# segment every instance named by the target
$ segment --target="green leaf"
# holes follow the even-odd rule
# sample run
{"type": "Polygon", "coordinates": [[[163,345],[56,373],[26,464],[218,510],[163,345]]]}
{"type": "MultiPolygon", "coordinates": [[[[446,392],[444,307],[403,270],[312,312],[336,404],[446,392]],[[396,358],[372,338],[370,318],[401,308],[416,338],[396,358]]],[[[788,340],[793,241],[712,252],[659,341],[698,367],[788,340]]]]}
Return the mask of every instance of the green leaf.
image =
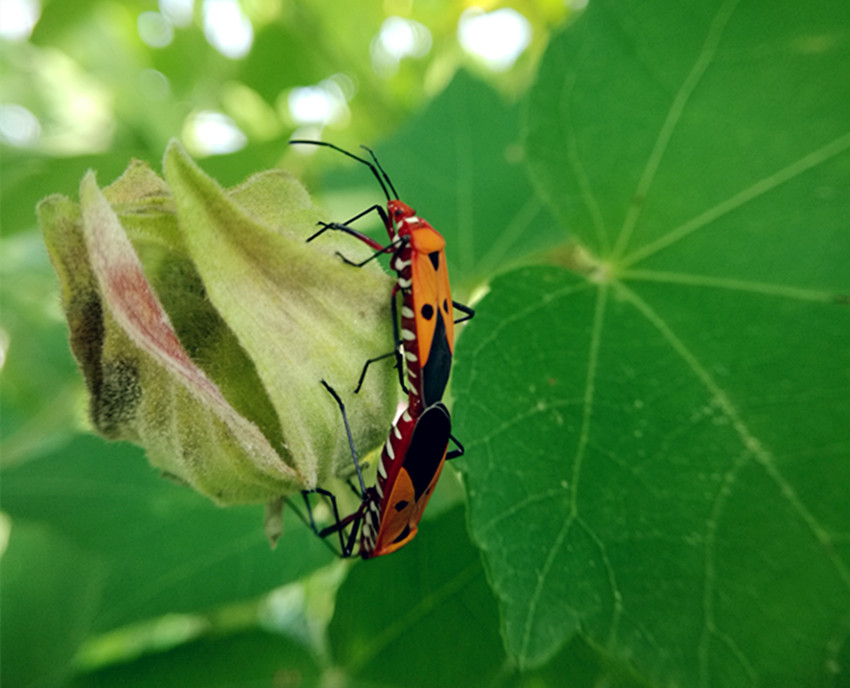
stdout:
{"type": "Polygon", "coordinates": [[[71,663],[79,643],[86,637],[102,595],[105,570],[104,561],[91,556],[48,527],[17,521],[11,531],[7,552],[3,553],[1,572],[3,584],[0,596],[3,611],[2,656],[2,685],[38,688],[64,685],[72,673],[71,663]]]}
{"type": "MultiPolygon", "coordinates": [[[[563,222],[599,258],[617,258],[617,264],[669,269],[680,264],[682,251],[694,264],[704,243],[712,250],[703,257],[707,268],[715,267],[720,245],[731,275],[751,281],[783,274],[798,281],[810,277],[815,262],[802,262],[786,246],[806,221],[826,247],[832,243],[848,257],[841,210],[846,179],[838,174],[850,143],[847,112],[850,107],[850,86],[842,68],[847,60],[846,17],[842,3],[830,0],[803,14],[795,3],[727,0],[701,3],[686,11],[679,3],[613,3],[603,0],[551,44],[530,99],[527,142],[530,167],[538,185],[563,222]],[[758,230],[777,232],[761,249],[771,251],[770,260],[755,262],[741,250],[757,239],[758,230]],[[806,203],[805,191],[816,191],[813,205],[806,203]]],[[[836,283],[816,286],[840,288],[836,283]]]]}
{"type": "Polygon", "coordinates": [[[57,284],[43,241],[36,232],[26,232],[2,240],[0,251],[0,301],[3,305],[2,322],[4,357],[2,372],[3,392],[0,396],[0,417],[2,421],[3,447],[0,463],[4,467],[21,460],[32,452],[41,452],[57,443],[62,445],[75,431],[70,427],[76,418],[69,401],[75,400],[82,387],[79,373],[68,346],[67,327],[58,317],[57,284]]]}
{"type": "Polygon", "coordinates": [[[504,655],[497,631],[497,611],[476,551],[468,542],[460,509],[456,508],[427,524],[411,543],[391,556],[375,559],[354,566],[338,592],[335,612],[329,631],[336,661],[352,678],[379,685],[428,686],[445,685],[490,686],[503,670],[504,655]]]}
{"type": "Polygon", "coordinates": [[[285,638],[258,630],[252,630],[228,636],[203,638],[159,654],[143,656],[133,661],[113,666],[77,677],[72,684],[76,688],[105,688],[112,686],[127,688],[166,684],[185,687],[226,688],[280,685],[285,686],[318,686],[318,669],[313,658],[306,649],[285,638]]]}
{"type": "Polygon", "coordinates": [[[144,462],[141,450],[126,444],[108,443],[84,434],[62,449],[3,472],[3,508],[11,517],[42,523],[72,547],[82,548],[81,562],[96,558],[106,566],[102,597],[91,623],[94,631],[105,631],[165,613],[201,613],[222,605],[252,599],[273,588],[295,580],[333,559],[328,549],[291,514],[285,514],[284,534],[275,550],[271,550],[262,529],[263,509],[258,506],[220,508],[182,486],[164,480],[144,462]]]}
{"type": "Polygon", "coordinates": [[[850,327],[847,219],[850,215],[850,83],[847,79],[849,16],[840,2],[824,2],[803,11],[791,2],[627,3],[598,0],[550,46],[529,102],[528,156],[534,179],[565,227],[579,240],[580,274],[554,267],[516,271],[496,279],[458,343],[453,381],[455,430],[468,449],[464,459],[473,539],[481,548],[500,605],[506,648],[522,667],[537,667],[577,633],[658,685],[831,685],[850,612],[850,553],[845,545],[850,487],[850,327]]]}
{"type": "Polygon", "coordinates": [[[605,652],[591,647],[585,640],[575,635],[568,644],[547,664],[535,670],[517,673],[507,685],[518,688],[542,688],[546,686],[568,686],[572,688],[596,688],[603,686],[614,688],[648,688],[651,684],[642,681],[624,662],[620,663],[612,662],[605,652]]]}

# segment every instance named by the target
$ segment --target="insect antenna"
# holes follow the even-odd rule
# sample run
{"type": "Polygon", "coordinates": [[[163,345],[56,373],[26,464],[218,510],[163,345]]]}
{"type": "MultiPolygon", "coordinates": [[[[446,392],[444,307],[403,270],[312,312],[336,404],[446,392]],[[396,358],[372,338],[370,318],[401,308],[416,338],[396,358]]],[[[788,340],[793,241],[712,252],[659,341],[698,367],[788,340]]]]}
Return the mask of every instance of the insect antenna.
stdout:
{"type": "Polygon", "coordinates": [[[362,144],[361,147],[368,152],[374,162],[375,165],[380,172],[393,194],[395,199],[400,198],[390,179],[378,160],[376,155],[373,150],[362,144]]]}
{"type": "Polygon", "coordinates": [[[392,199],[388,190],[388,185],[397,199],[398,197],[392,184],[370,149],[364,147],[372,156],[374,163],[366,159],[360,157],[334,144],[328,142],[313,140],[302,140],[290,140],[289,144],[305,144],[328,147],[368,166],[379,183],[388,201],[392,199]]]}

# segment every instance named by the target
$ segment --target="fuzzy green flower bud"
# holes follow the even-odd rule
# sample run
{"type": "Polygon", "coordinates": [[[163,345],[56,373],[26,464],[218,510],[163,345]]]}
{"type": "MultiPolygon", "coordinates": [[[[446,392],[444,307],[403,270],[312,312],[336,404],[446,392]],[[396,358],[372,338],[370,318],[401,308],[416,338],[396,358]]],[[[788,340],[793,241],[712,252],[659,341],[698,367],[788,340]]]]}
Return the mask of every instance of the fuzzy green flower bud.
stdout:
{"type": "Polygon", "coordinates": [[[105,438],[133,441],[145,447],[150,463],[221,504],[269,501],[312,487],[351,469],[351,457],[339,410],[319,381],[327,380],[346,400],[355,443],[362,452],[375,447],[384,439],[397,399],[395,375],[390,366],[373,366],[359,395],[350,394],[366,359],[393,349],[389,307],[392,279],[373,263],[359,270],[343,263],[335,253],[338,249],[352,259],[369,256],[369,249],[335,232],[306,244],[321,216],[298,181],[279,169],[258,174],[227,191],[202,172],[175,142],[165,152],[164,181],[143,162],[134,161],[116,183],[101,191],[91,171],[82,179],[79,205],[57,194],[40,202],[38,212],[50,256],[60,280],[71,345],[88,385],[92,425],[105,438]]]}

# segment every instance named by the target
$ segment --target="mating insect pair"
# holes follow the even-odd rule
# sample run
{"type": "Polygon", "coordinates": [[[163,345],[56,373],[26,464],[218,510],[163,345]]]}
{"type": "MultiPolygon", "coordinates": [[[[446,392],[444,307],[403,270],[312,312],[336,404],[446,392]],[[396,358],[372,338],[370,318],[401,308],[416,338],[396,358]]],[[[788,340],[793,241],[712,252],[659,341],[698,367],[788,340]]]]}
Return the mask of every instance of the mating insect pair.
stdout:
{"type": "Polygon", "coordinates": [[[338,532],[341,555],[347,557],[353,554],[359,531],[359,555],[365,559],[392,553],[408,543],[416,534],[419,521],[438,481],[444,462],[463,454],[463,447],[450,435],[451,422],[449,412],[441,401],[429,406],[414,418],[407,408],[391,428],[389,436],[384,444],[378,464],[376,485],[366,488],[363,480],[348,423],[344,404],[334,389],[323,380],[322,383],[335,400],[342,414],[360,488],[360,505],[351,515],[341,519],[334,494],[319,487],[313,491],[329,498],[336,523],[320,531],[316,528],[307,492],[303,493],[310,524],[321,538],[338,532]],[[456,443],[457,449],[448,451],[450,439],[456,443]],[[343,533],[348,526],[350,530],[347,538],[343,533]]]}
{"type": "Polygon", "coordinates": [[[376,204],[344,223],[325,223],[308,241],[313,240],[328,229],[342,231],[362,241],[377,251],[374,255],[361,263],[346,262],[359,267],[382,254],[391,253],[390,265],[398,276],[391,294],[394,350],[366,361],[356,391],[360,389],[370,363],[395,355],[401,388],[408,394],[408,406],[393,426],[381,454],[376,485],[367,489],[361,474],[342,400],[327,383],[321,381],[340,407],[360,485],[361,504],[354,513],[340,520],[334,495],[320,488],[315,491],[329,498],[334,512],[335,524],[320,531],[315,527],[306,492],[304,497],[312,527],[321,538],[338,532],[343,556],[352,556],[359,528],[359,553],[364,559],[390,553],[408,543],[416,534],[419,521],[441,473],[445,461],[461,455],[464,447],[451,436],[451,419],[442,399],[450,374],[454,342],[454,325],[472,317],[474,310],[452,301],[445,255],[445,241],[439,233],[402,201],[372,151],[367,149],[372,161],[360,157],[326,142],[293,139],[290,143],[327,146],[368,166],[379,183],[387,200],[387,210],[376,204]],[[388,232],[390,243],[386,246],[350,227],[351,223],[371,212],[378,212],[388,232]],[[397,294],[403,295],[400,317],[397,308],[397,294]],[[455,322],[454,307],[465,314],[455,322]],[[448,451],[450,439],[456,443],[458,449],[448,451]],[[343,537],[344,529],[350,526],[349,537],[343,537]]]}

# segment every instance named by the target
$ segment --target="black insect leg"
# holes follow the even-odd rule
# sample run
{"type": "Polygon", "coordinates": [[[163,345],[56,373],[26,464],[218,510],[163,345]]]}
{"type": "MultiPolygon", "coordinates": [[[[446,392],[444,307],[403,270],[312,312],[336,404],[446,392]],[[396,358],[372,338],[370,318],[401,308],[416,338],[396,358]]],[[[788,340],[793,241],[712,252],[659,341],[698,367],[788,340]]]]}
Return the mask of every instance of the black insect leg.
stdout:
{"type": "Polygon", "coordinates": [[[461,311],[464,315],[463,317],[459,318],[454,321],[455,324],[461,323],[470,320],[475,314],[475,310],[463,304],[461,304],[455,301],[451,301],[454,308],[461,311]]]}
{"type": "Polygon", "coordinates": [[[336,402],[340,410],[343,419],[353,461],[361,490],[361,498],[365,499],[366,495],[366,490],[355,448],[353,439],[344,404],[339,396],[336,392],[325,380],[321,380],[321,383],[332,396],[336,402]]]}
{"type": "Polygon", "coordinates": [[[452,450],[447,452],[446,456],[446,460],[451,460],[458,457],[463,455],[466,452],[463,446],[454,436],[450,434],[450,439],[454,442],[458,449],[452,450]]]}
{"type": "Polygon", "coordinates": [[[394,288],[391,300],[391,306],[393,329],[393,334],[394,350],[371,359],[368,359],[362,370],[357,386],[353,393],[358,393],[362,387],[369,366],[373,363],[395,355],[396,359],[395,366],[398,372],[399,382],[402,389],[403,393],[407,394],[408,390],[405,383],[403,356],[399,331],[399,325],[396,296],[396,291],[394,288]]]}

